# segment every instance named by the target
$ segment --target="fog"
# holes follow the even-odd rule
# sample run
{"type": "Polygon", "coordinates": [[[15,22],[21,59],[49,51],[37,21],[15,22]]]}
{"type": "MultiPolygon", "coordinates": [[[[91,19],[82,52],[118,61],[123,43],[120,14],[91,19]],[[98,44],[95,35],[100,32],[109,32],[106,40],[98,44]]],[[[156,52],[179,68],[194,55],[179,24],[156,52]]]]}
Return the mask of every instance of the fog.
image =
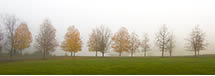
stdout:
{"type": "MultiPolygon", "coordinates": [[[[194,26],[198,24],[206,34],[206,39],[209,44],[207,49],[200,52],[200,54],[215,54],[215,42],[214,38],[215,28],[215,0],[0,0],[0,14],[12,14],[19,18],[19,20],[27,23],[31,32],[33,37],[38,34],[40,24],[47,18],[50,19],[57,32],[56,34],[59,45],[63,40],[64,36],[69,26],[74,25],[79,29],[83,43],[83,47],[82,51],[77,53],[78,56],[93,56],[96,54],[93,52],[88,52],[87,45],[88,36],[91,32],[93,28],[102,24],[109,27],[113,33],[117,32],[119,28],[123,26],[127,28],[131,32],[136,32],[139,36],[141,38],[144,32],[148,33],[150,37],[151,49],[149,55],[157,56],[162,54],[161,53],[155,44],[155,34],[159,29],[161,25],[165,24],[168,26],[169,30],[175,32],[176,42],[176,47],[173,53],[174,56],[183,55],[190,55],[194,53],[186,50],[185,45],[186,41],[185,40],[188,36],[194,26]]],[[[58,56],[65,55],[65,52],[61,48],[57,48],[57,50],[51,54],[53,54],[58,56]]],[[[31,53],[36,51],[32,44],[31,48],[25,49],[25,53],[31,53]]],[[[110,55],[114,54],[114,52],[110,50],[106,55],[110,55]]],[[[134,55],[143,55],[138,52],[134,55]]]]}

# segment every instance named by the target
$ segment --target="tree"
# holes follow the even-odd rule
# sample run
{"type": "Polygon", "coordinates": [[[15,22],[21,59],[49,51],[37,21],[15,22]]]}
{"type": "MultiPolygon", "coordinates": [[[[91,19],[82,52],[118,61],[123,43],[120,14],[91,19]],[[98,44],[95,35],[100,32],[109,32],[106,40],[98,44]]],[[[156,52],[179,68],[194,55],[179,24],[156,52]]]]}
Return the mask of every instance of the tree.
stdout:
{"type": "Polygon", "coordinates": [[[4,35],[1,29],[0,30],[0,54],[1,56],[2,48],[2,40],[4,39],[4,35]]]}
{"type": "Polygon", "coordinates": [[[18,23],[18,19],[13,15],[5,15],[2,20],[3,22],[3,24],[6,28],[6,32],[7,38],[5,39],[7,39],[5,44],[6,48],[10,51],[9,52],[10,59],[12,59],[14,54],[14,49],[15,51],[14,46],[14,41],[15,31],[18,23]]]}
{"type": "Polygon", "coordinates": [[[106,51],[107,53],[107,51],[110,47],[111,43],[111,32],[109,28],[102,26],[99,28],[98,27],[99,30],[98,35],[99,37],[99,41],[98,39],[99,42],[100,51],[99,49],[100,53],[101,51],[103,58],[106,51]]]}
{"type": "Polygon", "coordinates": [[[48,53],[54,51],[58,45],[56,38],[56,30],[48,19],[46,19],[40,26],[40,31],[38,35],[36,37],[36,48],[38,48],[38,50],[42,51],[43,55],[44,60],[46,57],[46,55],[50,54],[48,53]]]}
{"type": "Polygon", "coordinates": [[[167,45],[168,53],[169,51],[170,56],[172,56],[172,52],[175,47],[175,42],[177,41],[175,41],[173,33],[169,36],[169,41],[167,45]]]}
{"type": "Polygon", "coordinates": [[[22,50],[24,50],[26,48],[30,47],[31,41],[32,43],[32,38],[31,33],[28,28],[27,24],[23,23],[21,23],[16,29],[15,35],[14,38],[14,48],[15,50],[13,51],[18,51],[22,52],[22,50]]]}
{"type": "Polygon", "coordinates": [[[89,40],[88,41],[89,52],[90,51],[96,51],[96,57],[97,55],[97,51],[101,52],[103,57],[104,57],[105,52],[110,48],[111,40],[111,30],[110,32],[109,28],[102,26],[101,26],[98,28],[93,29],[92,35],[91,33],[89,40]]]}
{"type": "Polygon", "coordinates": [[[114,51],[119,53],[119,56],[121,56],[121,53],[124,52],[128,52],[129,50],[129,35],[128,31],[125,27],[121,27],[119,31],[117,33],[116,32],[112,38],[113,42],[112,47],[114,50],[114,51]]]}
{"type": "Polygon", "coordinates": [[[140,44],[142,51],[143,53],[144,51],[144,56],[146,56],[146,52],[150,50],[147,50],[150,48],[148,34],[146,33],[144,33],[143,40],[141,42],[141,46],[140,44]]]}
{"type": "Polygon", "coordinates": [[[205,36],[205,32],[202,31],[199,27],[199,25],[198,25],[196,26],[195,27],[190,34],[189,38],[187,39],[187,43],[188,42],[186,47],[192,51],[194,51],[195,56],[197,56],[197,52],[199,56],[200,49],[201,50],[207,49],[206,48],[208,44],[207,42],[206,44],[205,36]]]}
{"type": "Polygon", "coordinates": [[[133,55],[136,51],[137,49],[140,45],[140,40],[138,39],[138,35],[136,33],[132,32],[131,36],[130,34],[129,43],[129,49],[131,53],[131,57],[133,57],[133,55]]]}
{"type": "Polygon", "coordinates": [[[73,52],[75,57],[75,53],[81,51],[82,43],[81,39],[80,38],[80,33],[78,29],[76,28],[74,27],[76,26],[70,26],[68,29],[68,30],[64,37],[64,41],[62,42],[61,46],[65,52],[66,51],[71,52],[71,57],[72,55],[73,57],[72,53],[73,55],[73,52]]]}
{"type": "Polygon", "coordinates": [[[162,58],[164,55],[165,50],[166,51],[168,43],[169,43],[169,34],[168,29],[165,24],[164,24],[156,34],[156,43],[162,53],[162,58]]]}
{"type": "Polygon", "coordinates": [[[95,51],[96,53],[96,57],[97,55],[97,53],[99,49],[99,41],[98,32],[99,32],[98,28],[94,29],[93,29],[92,33],[90,35],[88,42],[88,50],[91,51],[95,51]]]}

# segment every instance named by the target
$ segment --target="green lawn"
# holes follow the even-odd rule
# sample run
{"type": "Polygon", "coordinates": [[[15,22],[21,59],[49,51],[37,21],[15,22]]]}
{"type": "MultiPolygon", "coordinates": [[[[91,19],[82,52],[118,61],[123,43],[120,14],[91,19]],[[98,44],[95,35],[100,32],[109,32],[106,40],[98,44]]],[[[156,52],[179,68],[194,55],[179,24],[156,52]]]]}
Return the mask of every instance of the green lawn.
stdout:
{"type": "Polygon", "coordinates": [[[157,57],[149,57],[145,58],[141,57],[136,57],[132,58],[128,57],[108,57],[104,58],[98,57],[100,58],[92,57],[74,57],[76,58],[66,57],[54,58],[46,60],[30,60],[20,61],[6,62],[0,63],[0,74],[19,74],[23,75],[36,74],[52,74],[50,75],[57,74],[63,74],[87,75],[85,74],[90,75],[94,74],[99,75],[126,75],[124,74],[131,75],[144,75],[142,74],[149,75],[155,75],[159,74],[164,75],[170,74],[175,75],[188,75],[192,74],[196,75],[209,74],[215,74],[215,57],[211,55],[211,57],[170,57],[163,58],[157,57]]]}

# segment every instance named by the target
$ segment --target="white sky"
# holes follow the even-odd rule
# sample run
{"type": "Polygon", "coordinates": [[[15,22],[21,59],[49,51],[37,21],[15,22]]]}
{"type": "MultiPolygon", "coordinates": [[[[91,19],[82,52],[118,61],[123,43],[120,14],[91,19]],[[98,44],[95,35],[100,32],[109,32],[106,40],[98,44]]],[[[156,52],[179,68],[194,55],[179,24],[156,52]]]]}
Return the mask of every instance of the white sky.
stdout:
{"type": "MultiPolygon", "coordinates": [[[[185,39],[191,31],[191,30],[195,25],[199,24],[202,29],[206,32],[209,45],[207,50],[204,50],[200,53],[207,54],[211,54],[211,53],[215,54],[215,47],[213,46],[215,43],[214,37],[215,29],[215,0],[0,0],[0,14],[4,14],[7,13],[16,15],[19,19],[28,23],[30,29],[33,34],[33,38],[38,33],[40,24],[42,23],[45,18],[49,18],[57,31],[57,38],[59,43],[61,43],[63,39],[64,35],[67,30],[68,26],[74,25],[78,28],[81,33],[81,36],[84,43],[82,52],[80,52],[76,55],[94,55],[94,52],[88,52],[86,45],[87,40],[90,33],[92,29],[99,25],[103,24],[109,27],[114,34],[122,26],[128,28],[129,32],[135,31],[141,37],[145,31],[147,32],[151,38],[152,52],[151,50],[150,55],[160,55],[160,53],[154,44],[154,36],[158,29],[162,24],[166,24],[170,30],[174,32],[176,36],[177,42],[176,50],[173,53],[173,55],[186,55],[193,54],[193,52],[185,51],[184,45],[185,43],[185,39]]],[[[59,49],[52,54],[60,55],[64,55],[66,53],[59,49]]],[[[29,49],[24,50],[29,52],[29,49]]],[[[139,53],[135,55],[140,55],[139,53]]]]}

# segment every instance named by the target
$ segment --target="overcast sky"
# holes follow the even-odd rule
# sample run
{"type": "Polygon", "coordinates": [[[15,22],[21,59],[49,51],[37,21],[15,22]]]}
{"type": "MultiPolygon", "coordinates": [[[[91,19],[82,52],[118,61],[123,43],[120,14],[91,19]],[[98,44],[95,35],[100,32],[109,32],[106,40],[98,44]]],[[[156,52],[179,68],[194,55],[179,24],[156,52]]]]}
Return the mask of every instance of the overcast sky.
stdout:
{"type": "MultiPolygon", "coordinates": [[[[162,24],[166,24],[169,28],[169,30],[174,32],[177,40],[176,42],[177,44],[176,48],[173,53],[173,55],[189,55],[194,53],[189,51],[184,48],[185,40],[195,25],[199,24],[202,30],[206,32],[207,40],[210,43],[207,49],[199,53],[206,54],[215,54],[215,21],[215,0],[0,0],[0,14],[12,14],[18,17],[21,21],[25,21],[29,26],[29,28],[33,35],[33,37],[38,34],[40,24],[47,18],[50,19],[57,31],[57,39],[60,44],[63,40],[64,36],[69,26],[74,25],[78,28],[81,33],[81,37],[84,43],[82,52],[77,53],[77,55],[94,55],[94,52],[88,52],[86,44],[88,37],[91,32],[92,28],[94,28],[102,24],[109,27],[114,34],[122,26],[126,27],[130,32],[136,32],[141,38],[144,32],[148,33],[151,39],[150,44],[151,42],[152,51],[148,54],[153,55],[158,55],[162,54],[154,44],[154,39],[155,40],[154,36],[158,29],[162,24]]],[[[58,55],[65,55],[65,51],[64,53],[59,47],[53,54],[58,55]]],[[[25,49],[26,52],[30,52],[29,49],[25,49]]],[[[111,53],[107,55],[113,54],[115,53],[111,53]]],[[[143,55],[141,54],[135,54],[138,55],[143,55]]]]}

